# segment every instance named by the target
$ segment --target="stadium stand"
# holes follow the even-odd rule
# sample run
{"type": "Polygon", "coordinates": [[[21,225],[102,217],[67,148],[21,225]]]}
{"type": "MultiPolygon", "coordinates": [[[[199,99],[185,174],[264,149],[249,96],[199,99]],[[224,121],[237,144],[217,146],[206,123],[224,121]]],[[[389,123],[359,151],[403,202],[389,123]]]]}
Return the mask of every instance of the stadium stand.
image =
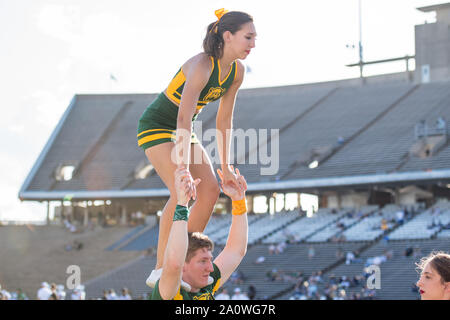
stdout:
{"type": "Polygon", "coordinates": [[[86,299],[97,299],[102,297],[104,290],[114,289],[118,293],[124,286],[130,290],[132,298],[135,299],[151,294],[152,289],[145,285],[145,281],[156,263],[156,256],[142,256],[131,261],[96,278],[84,283],[86,290],[86,299]]]}
{"type": "MultiPolygon", "coordinates": [[[[314,170],[298,169],[291,177],[337,176],[348,175],[393,172],[402,162],[402,157],[408,153],[414,141],[414,129],[416,124],[423,119],[432,119],[431,114],[436,114],[436,110],[442,109],[442,105],[448,98],[449,83],[432,83],[415,87],[408,87],[409,92],[402,89],[403,99],[397,101],[389,111],[342,148],[331,158],[314,170]]],[[[409,162],[401,171],[412,171],[430,168],[426,162],[418,160],[409,162]]],[[[432,160],[434,169],[449,167],[441,160],[432,160]]],[[[447,147],[441,151],[442,155],[433,159],[448,159],[447,153],[450,149],[447,147]]],[[[388,94],[387,90],[381,95],[388,94]]]]}
{"type": "Polygon", "coordinates": [[[125,251],[129,250],[142,251],[157,246],[158,238],[159,226],[157,225],[146,229],[135,238],[131,241],[120,247],[120,250],[125,251]]]}
{"type": "Polygon", "coordinates": [[[442,230],[443,226],[450,224],[450,206],[449,202],[440,202],[412,219],[390,234],[389,233],[389,238],[393,240],[404,239],[429,239],[436,235],[440,231],[442,230]]]}
{"type": "MultiPolygon", "coordinates": [[[[405,158],[415,141],[414,134],[415,125],[425,118],[430,123],[438,116],[449,117],[445,108],[448,98],[449,82],[416,85],[396,83],[361,87],[311,86],[290,86],[286,87],[242,90],[238,99],[234,126],[245,131],[252,128],[279,129],[279,173],[269,176],[261,174],[261,164],[252,164],[248,161],[256,155],[261,162],[261,154],[255,154],[255,149],[246,153],[246,162],[241,164],[242,153],[236,152],[234,158],[249,183],[281,180],[338,177],[392,172],[396,170],[409,171],[446,168],[450,154],[450,148],[447,143],[433,157],[426,159],[405,158]],[[273,117],[271,112],[261,112],[261,105],[271,110],[283,105],[283,111],[273,117]],[[308,165],[312,159],[319,159],[319,167],[309,170],[308,165]]],[[[22,193],[41,190],[118,190],[129,191],[164,188],[164,184],[153,171],[147,179],[136,179],[134,175],[137,166],[146,160],[136,144],[136,120],[156,95],[77,95],[60,129],[52,139],[44,158],[35,167],[29,183],[25,184],[22,193]],[[73,164],[76,168],[73,178],[67,181],[55,181],[54,172],[61,163],[73,164]],[[80,127],[89,128],[80,135],[74,134],[73,130],[80,127]],[[122,148],[119,156],[111,157],[116,151],[119,144],[122,148]],[[90,122],[103,124],[91,127],[90,122]]],[[[203,132],[214,126],[213,116],[218,104],[214,104],[198,116],[204,123],[203,132]]],[[[270,140],[266,148],[272,148],[270,140]]],[[[260,140],[260,149],[265,142],[260,140]]]]}
{"type": "Polygon", "coordinates": [[[103,228],[99,227],[94,230],[73,234],[61,226],[41,226],[26,225],[22,226],[0,226],[0,252],[1,260],[0,277],[2,286],[15,290],[20,287],[30,299],[36,299],[36,293],[41,282],[61,284],[65,286],[69,275],[66,271],[69,265],[78,265],[81,270],[81,283],[95,278],[128,262],[135,259],[143,253],[132,251],[118,251],[104,250],[130,232],[130,227],[113,227],[103,228]],[[75,240],[83,244],[82,249],[76,249],[73,245],[75,240]]]}
{"type": "Polygon", "coordinates": [[[296,243],[304,240],[308,237],[321,230],[332,223],[334,223],[341,217],[346,213],[343,211],[333,213],[331,209],[320,209],[311,217],[304,217],[292,223],[282,230],[280,230],[272,235],[263,240],[263,243],[277,243],[281,241],[286,241],[289,236],[295,239],[296,243]]]}
{"type": "MultiPolygon", "coordinates": [[[[308,273],[328,267],[338,260],[335,256],[337,248],[341,248],[344,250],[355,250],[359,248],[360,244],[351,243],[345,244],[323,244],[315,246],[316,250],[316,257],[308,261],[307,255],[308,245],[299,244],[288,246],[283,253],[275,255],[269,255],[268,250],[266,245],[256,245],[249,248],[246,256],[237,270],[243,275],[245,286],[254,285],[258,293],[258,298],[270,297],[293,286],[291,281],[269,281],[266,279],[267,273],[274,269],[281,270],[286,273],[294,273],[300,271],[308,273]],[[259,265],[254,262],[261,256],[265,256],[266,260],[259,265]]],[[[142,256],[128,263],[101,276],[91,280],[85,283],[87,299],[102,297],[103,290],[112,288],[117,291],[124,287],[129,288],[132,293],[132,297],[135,298],[151,293],[151,289],[145,285],[145,280],[151,270],[156,262],[156,256],[142,256]]],[[[233,289],[242,285],[238,283],[234,283],[230,280],[229,284],[225,287],[233,289]]],[[[218,254],[220,249],[218,246],[215,250],[214,257],[218,254]]]]}
{"type": "MultiPolygon", "coordinates": [[[[418,275],[415,264],[420,258],[437,249],[448,248],[448,240],[437,240],[409,241],[391,241],[387,244],[380,242],[375,244],[360,255],[358,261],[350,264],[343,263],[337,267],[332,269],[323,275],[328,278],[332,275],[338,277],[345,276],[348,278],[364,275],[364,268],[373,262],[373,258],[383,256],[389,251],[393,256],[380,264],[381,278],[381,288],[376,291],[376,298],[385,300],[398,299],[406,300],[419,298],[418,293],[412,291],[413,286],[418,280],[418,275]],[[410,256],[405,256],[405,250],[410,247],[415,248],[415,252],[410,256]]],[[[355,293],[361,293],[362,286],[357,286],[346,289],[348,298],[355,293]]],[[[279,298],[289,299],[291,293],[279,298]]]]}
{"type": "MultiPolygon", "coordinates": [[[[232,215],[228,214],[223,218],[219,218],[226,221],[226,223],[220,223],[220,227],[213,232],[207,233],[205,232],[215,243],[219,245],[223,245],[226,243],[231,223],[231,216],[232,215]]],[[[254,223],[258,221],[259,220],[264,219],[264,218],[269,215],[265,214],[264,215],[258,214],[260,215],[248,215],[249,233],[249,237],[253,230],[255,230],[254,225],[254,223]]]]}
{"type": "Polygon", "coordinates": [[[262,218],[249,225],[249,232],[248,241],[249,245],[255,244],[262,239],[277,231],[282,229],[288,225],[301,218],[298,212],[280,212],[275,215],[266,215],[262,218]]]}
{"type": "Polygon", "coordinates": [[[134,228],[124,236],[120,239],[107,248],[106,250],[114,250],[121,246],[126,242],[135,237],[139,232],[145,228],[145,225],[140,225],[134,228]]]}
{"type": "Polygon", "coordinates": [[[321,230],[306,239],[307,242],[326,242],[334,236],[335,237],[341,234],[344,230],[348,229],[357,223],[358,221],[378,208],[378,206],[364,206],[358,210],[352,209],[344,209],[344,216],[336,221],[335,223],[331,223],[321,230]]]}

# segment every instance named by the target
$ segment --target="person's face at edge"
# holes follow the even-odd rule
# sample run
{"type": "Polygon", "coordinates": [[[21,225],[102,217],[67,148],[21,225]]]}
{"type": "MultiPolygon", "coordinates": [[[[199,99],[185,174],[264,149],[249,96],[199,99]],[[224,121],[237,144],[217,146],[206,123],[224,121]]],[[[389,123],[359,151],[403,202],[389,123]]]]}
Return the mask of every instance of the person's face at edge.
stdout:
{"type": "Polygon", "coordinates": [[[419,291],[422,300],[441,300],[450,297],[450,282],[444,283],[443,284],[441,276],[432,268],[431,263],[427,263],[421,274],[420,278],[416,284],[419,289],[419,291]]]}

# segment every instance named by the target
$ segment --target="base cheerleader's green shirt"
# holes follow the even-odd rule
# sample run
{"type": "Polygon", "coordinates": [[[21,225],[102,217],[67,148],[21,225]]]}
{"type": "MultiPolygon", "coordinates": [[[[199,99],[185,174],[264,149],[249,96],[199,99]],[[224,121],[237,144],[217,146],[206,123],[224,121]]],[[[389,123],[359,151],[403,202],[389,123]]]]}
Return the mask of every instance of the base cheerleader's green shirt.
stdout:
{"type": "MultiPolygon", "coordinates": [[[[214,271],[209,274],[214,279],[213,283],[207,286],[202,288],[197,292],[186,292],[181,286],[178,292],[172,300],[214,300],[214,295],[220,286],[221,273],[218,267],[213,262],[214,271]]],[[[153,290],[151,300],[163,300],[160,294],[159,289],[159,280],[158,280],[153,290]]]]}

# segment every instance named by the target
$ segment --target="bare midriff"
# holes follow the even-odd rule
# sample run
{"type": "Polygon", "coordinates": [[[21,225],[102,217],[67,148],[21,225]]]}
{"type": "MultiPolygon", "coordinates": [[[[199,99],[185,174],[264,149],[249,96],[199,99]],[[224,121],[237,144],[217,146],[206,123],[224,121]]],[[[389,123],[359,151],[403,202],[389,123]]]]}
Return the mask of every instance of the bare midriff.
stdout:
{"type": "MultiPolygon", "coordinates": [[[[168,96],[167,91],[167,87],[163,92],[166,97],[173,103],[178,107],[180,106],[168,96]]],[[[197,111],[193,114],[196,114],[200,113],[200,110],[195,110],[197,111]]]]}

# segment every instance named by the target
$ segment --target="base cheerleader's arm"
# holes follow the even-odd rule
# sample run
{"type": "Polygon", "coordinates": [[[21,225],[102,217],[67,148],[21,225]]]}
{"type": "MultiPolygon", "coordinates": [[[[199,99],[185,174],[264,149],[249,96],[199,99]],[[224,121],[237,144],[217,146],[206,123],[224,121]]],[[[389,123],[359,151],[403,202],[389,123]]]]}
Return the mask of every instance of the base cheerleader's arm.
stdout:
{"type": "MultiPolygon", "coordinates": [[[[159,293],[164,300],[171,300],[177,293],[181,282],[183,266],[185,262],[188,246],[188,237],[187,224],[189,213],[188,205],[190,197],[189,194],[189,182],[192,178],[186,168],[178,168],[175,172],[175,187],[177,191],[177,206],[174,214],[173,223],[169,235],[163,263],[163,269],[159,283],[159,293]]],[[[200,183],[200,179],[196,179],[193,184],[196,186],[200,183]]]]}
{"type": "MultiPolygon", "coordinates": [[[[231,275],[237,268],[244,257],[246,253],[248,240],[248,231],[247,208],[245,193],[247,186],[246,182],[243,176],[241,176],[239,170],[236,168],[236,173],[238,184],[238,188],[231,183],[227,184],[220,183],[225,194],[229,196],[232,200],[232,221],[227,241],[223,250],[217,257],[214,262],[217,265],[221,272],[221,286],[226,282],[231,275]]],[[[219,176],[222,181],[223,174],[219,169],[218,172],[219,176]]]]}

